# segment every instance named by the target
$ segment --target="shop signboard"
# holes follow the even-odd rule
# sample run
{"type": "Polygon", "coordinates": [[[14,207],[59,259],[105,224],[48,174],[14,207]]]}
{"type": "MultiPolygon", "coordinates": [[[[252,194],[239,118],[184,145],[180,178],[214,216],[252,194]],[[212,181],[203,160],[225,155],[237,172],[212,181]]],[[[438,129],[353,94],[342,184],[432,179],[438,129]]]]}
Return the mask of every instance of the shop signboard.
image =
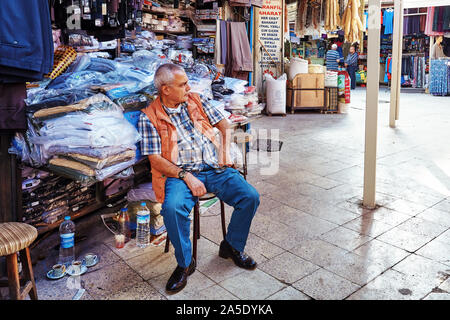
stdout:
{"type": "Polygon", "coordinates": [[[277,78],[282,75],[283,71],[283,40],[284,0],[264,0],[262,7],[256,10],[255,15],[255,27],[254,58],[254,68],[255,72],[254,77],[254,83],[258,88],[258,92],[263,92],[262,84],[264,74],[269,73],[275,78],[277,78]]]}

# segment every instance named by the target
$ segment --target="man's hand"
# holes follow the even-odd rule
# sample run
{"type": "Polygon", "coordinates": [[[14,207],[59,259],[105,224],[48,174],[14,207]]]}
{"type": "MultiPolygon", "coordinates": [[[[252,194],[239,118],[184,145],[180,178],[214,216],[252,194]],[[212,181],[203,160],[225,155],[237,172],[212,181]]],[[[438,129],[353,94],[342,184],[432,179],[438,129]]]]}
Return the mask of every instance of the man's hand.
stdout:
{"type": "Polygon", "coordinates": [[[194,196],[198,197],[202,196],[207,193],[206,189],[203,183],[193,175],[191,173],[187,173],[185,178],[184,179],[184,180],[188,187],[191,191],[194,196]]]}
{"type": "Polygon", "coordinates": [[[219,166],[222,167],[226,166],[229,167],[235,168],[235,165],[231,159],[231,155],[230,157],[229,152],[224,152],[223,156],[219,159],[219,166]]]}

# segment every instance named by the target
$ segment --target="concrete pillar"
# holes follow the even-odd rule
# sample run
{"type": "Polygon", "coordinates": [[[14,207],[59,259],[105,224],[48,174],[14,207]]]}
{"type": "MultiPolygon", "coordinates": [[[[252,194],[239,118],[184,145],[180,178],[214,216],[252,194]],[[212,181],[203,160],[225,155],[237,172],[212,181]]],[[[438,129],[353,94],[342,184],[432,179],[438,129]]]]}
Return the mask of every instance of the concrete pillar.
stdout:
{"type": "Polygon", "coordinates": [[[393,41],[392,64],[391,94],[390,95],[390,117],[389,124],[392,129],[396,126],[396,120],[398,120],[399,110],[399,105],[401,82],[401,65],[402,57],[403,23],[403,0],[396,0],[394,3],[394,26],[393,41]]]}
{"type": "Polygon", "coordinates": [[[368,39],[367,76],[365,130],[365,145],[364,168],[364,182],[363,205],[369,208],[375,208],[376,181],[376,167],[377,145],[377,133],[379,90],[379,62],[381,18],[381,4],[380,0],[369,0],[368,5],[368,39]]]}

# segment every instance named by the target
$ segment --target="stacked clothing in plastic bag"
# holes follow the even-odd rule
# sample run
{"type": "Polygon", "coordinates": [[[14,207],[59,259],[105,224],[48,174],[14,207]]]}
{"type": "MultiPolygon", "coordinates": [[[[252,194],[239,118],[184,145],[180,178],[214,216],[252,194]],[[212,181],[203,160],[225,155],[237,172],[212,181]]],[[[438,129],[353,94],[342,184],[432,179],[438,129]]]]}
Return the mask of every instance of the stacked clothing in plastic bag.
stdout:
{"type": "Polygon", "coordinates": [[[156,201],[156,197],[152,187],[152,183],[143,183],[132,189],[127,193],[128,206],[130,217],[131,226],[135,226],[136,222],[136,214],[142,202],[145,202],[147,208],[150,212],[150,231],[151,235],[159,235],[165,232],[166,230],[164,223],[163,218],[160,214],[161,208],[162,210],[162,205],[156,201]]]}
{"type": "Polygon", "coordinates": [[[76,182],[44,171],[34,170],[28,168],[23,171],[22,194],[23,216],[22,220],[27,223],[36,225],[41,224],[51,224],[63,219],[68,214],[75,213],[96,201],[95,194],[95,189],[91,187],[86,187],[76,182]]]}
{"type": "MultiPolygon", "coordinates": [[[[136,145],[141,138],[135,127],[125,119],[122,108],[117,105],[106,96],[102,94],[97,94],[74,104],[41,109],[31,114],[29,118],[29,128],[27,135],[28,145],[32,147],[28,152],[28,156],[24,156],[27,152],[22,152],[22,160],[30,158],[38,165],[47,165],[49,169],[64,176],[89,185],[97,181],[102,181],[108,177],[126,169],[136,162],[136,145]]],[[[27,149],[22,143],[22,151],[27,149]]]]}
{"type": "Polygon", "coordinates": [[[258,95],[255,86],[247,86],[247,81],[232,78],[224,77],[224,86],[228,88],[234,92],[233,94],[229,95],[224,99],[225,103],[225,109],[231,113],[231,116],[228,118],[230,122],[238,122],[245,121],[249,115],[250,116],[260,114],[263,109],[262,105],[258,103],[258,95]]]}

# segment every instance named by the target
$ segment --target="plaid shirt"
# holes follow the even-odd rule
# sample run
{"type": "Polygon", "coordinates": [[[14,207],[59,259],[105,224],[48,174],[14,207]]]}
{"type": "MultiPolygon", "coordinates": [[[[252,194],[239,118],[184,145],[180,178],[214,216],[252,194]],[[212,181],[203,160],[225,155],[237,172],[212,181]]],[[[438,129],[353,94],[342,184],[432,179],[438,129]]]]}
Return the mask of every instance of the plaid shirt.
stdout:
{"type": "MultiPolygon", "coordinates": [[[[187,103],[182,103],[175,109],[163,106],[171,121],[176,128],[178,139],[178,157],[176,165],[188,171],[195,170],[201,170],[205,164],[218,168],[218,160],[215,146],[208,138],[195,129],[193,123],[190,118],[187,109],[187,103]]],[[[141,113],[138,125],[138,130],[142,137],[141,143],[141,149],[142,155],[150,155],[161,154],[161,139],[155,127],[144,113],[141,113]]],[[[223,115],[207,102],[202,101],[203,109],[208,117],[210,124],[213,125],[224,119],[223,115]]]]}
{"type": "Polygon", "coordinates": [[[349,53],[346,60],[345,61],[348,65],[349,66],[357,66],[358,60],[358,53],[354,52],[356,53],[351,54],[349,53]]]}

